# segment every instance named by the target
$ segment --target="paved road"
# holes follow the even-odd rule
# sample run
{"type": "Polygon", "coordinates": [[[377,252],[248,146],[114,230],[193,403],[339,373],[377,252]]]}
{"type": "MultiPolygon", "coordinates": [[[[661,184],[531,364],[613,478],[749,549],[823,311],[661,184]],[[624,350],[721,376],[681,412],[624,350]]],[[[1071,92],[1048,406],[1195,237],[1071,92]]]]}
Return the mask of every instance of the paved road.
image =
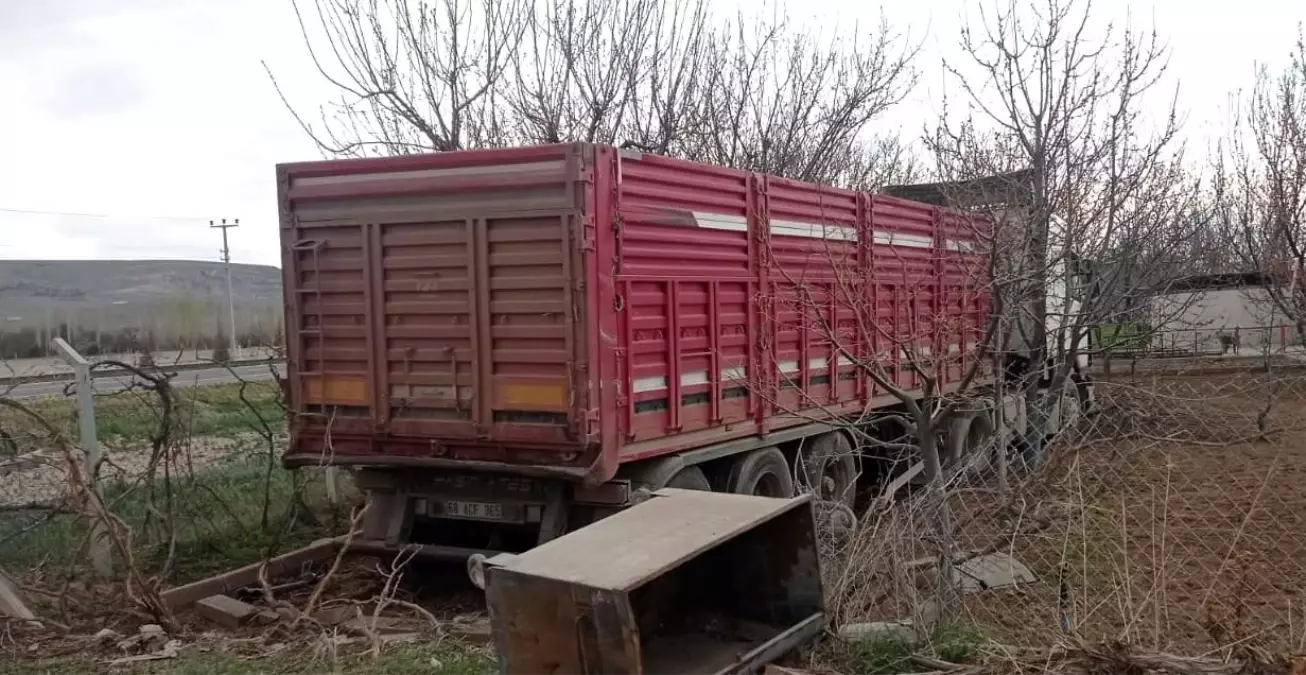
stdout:
{"type": "MultiPolygon", "coordinates": [[[[0,377],[10,376],[19,377],[62,373],[66,374],[72,372],[72,368],[62,357],[43,357],[45,358],[11,359],[0,362],[0,377]]],[[[188,350],[183,352],[171,351],[153,352],[155,362],[162,365],[189,365],[213,361],[213,350],[201,350],[197,352],[188,350]]],[[[237,354],[233,354],[233,360],[255,360],[272,358],[273,352],[265,348],[244,348],[237,354]]],[[[140,355],[132,353],[124,354],[104,354],[87,358],[92,362],[108,360],[115,360],[134,364],[140,355]]]]}
{"type": "MultiPolygon", "coordinates": [[[[230,369],[218,367],[179,372],[172,380],[174,386],[183,387],[212,385],[245,381],[264,381],[272,379],[272,373],[266,364],[241,366],[230,369]]],[[[66,381],[36,382],[17,385],[6,394],[13,398],[31,398],[52,395],[62,395],[66,386],[71,383],[66,381]]],[[[94,381],[96,393],[104,393],[117,391],[127,387],[131,380],[126,377],[100,377],[94,381]]],[[[279,372],[283,372],[279,364],[279,372]]]]}

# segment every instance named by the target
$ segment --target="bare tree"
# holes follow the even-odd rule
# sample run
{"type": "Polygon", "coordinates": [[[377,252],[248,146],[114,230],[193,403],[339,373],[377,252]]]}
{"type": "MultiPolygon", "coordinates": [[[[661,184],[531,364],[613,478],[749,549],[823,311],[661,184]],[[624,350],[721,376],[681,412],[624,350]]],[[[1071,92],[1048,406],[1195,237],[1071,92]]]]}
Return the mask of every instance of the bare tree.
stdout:
{"type": "Polygon", "coordinates": [[[1055,401],[1078,376],[1076,363],[1087,348],[1086,337],[1093,326],[1134,315],[1146,306],[1146,296],[1167,284],[1166,272],[1183,266],[1174,256],[1175,245],[1188,240],[1201,220],[1196,179],[1185,170],[1174,98],[1155,98],[1166,70],[1166,52],[1156,33],[1104,26],[1096,40],[1090,27],[1091,3],[1074,0],[1034,0],[1025,6],[1003,3],[982,11],[979,26],[962,29],[961,44],[966,57],[945,67],[961,91],[970,114],[960,121],[945,119],[927,138],[944,179],[964,181],[994,174],[1011,176],[1009,192],[1020,196],[994,212],[998,241],[1010,252],[1002,276],[1016,281],[1004,290],[1003,351],[1023,351],[1028,367],[1018,368],[1031,432],[1026,440],[1034,457],[1041,455],[1042,431],[1055,401]],[[1090,263],[1094,273],[1091,285],[1084,274],[1090,263]]]}
{"type": "Polygon", "coordinates": [[[901,143],[868,133],[869,123],[905,96],[917,79],[910,63],[917,49],[882,23],[871,32],[855,27],[828,35],[795,27],[784,16],[758,12],[755,19],[717,20],[705,0],[438,0],[432,3],[403,0],[313,0],[311,7],[294,0],[305,43],[320,73],[341,95],[313,118],[286,104],[325,155],[338,156],[443,151],[466,148],[577,141],[616,144],[651,152],[814,181],[860,187],[914,177],[916,164],[901,143]]]}
{"type": "MultiPolygon", "coordinates": [[[[973,401],[992,373],[983,358],[997,329],[996,314],[985,314],[995,258],[986,254],[990,231],[988,220],[945,210],[938,214],[947,233],[930,249],[884,246],[893,236],[882,230],[874,232],[827,226],[824,238],[800,255],[795,244],[771,244],[773,298],[764,304],[783,336],[805,335],[817,345],[786,345],[806,355],[808,348],[833,355],[827,362],[844,364],[844,374],[865,382],[867,400],[890,398],[897,404],[870,406],[852,415],[841,414],[821,398],[808,395],[811,386],[800,381],[809,369],[806,361],[771,364],[764,372],[780,372],[779,382],[755,384],[783,411],[836,420],[870,458],[910,465],[920,461],[923,478],[937,489],[963,465],[960,446],[948,447],[945,437],[952,422],[973,401]],[[872,248],[884,251],[870,262],[872,248]]],[[[828,388],[839,389],[839,381],[831,377],[828,388]]]]}
{"type": "Polygon", "coordinates": [[[494,144],[499,135],[497,109],[492,93],[517,55],[532,7],[530,0],[449,0],[436,4],[398,0],[313,0],[311,16],[306,17],[298,0],[292,0],[303,37],[318,73],[339,91],[340,99],[321,108],[316,125],[290,107],[298,122],[324,153],[337,157],[453,150],[494,144]]]}
{"type": "Polygon", "coordinates": [[[1300,38],[1287,68],[1276,76],[1263,66],[1258,70],[1255,87],[1237,119],[1228,146],[1221,151],[1217,164],[1216,200],[1222,224],[1245,272],[1259,273],[1267,279],[1262,288],[1274,311],[1295,326],[1298,338],[1306,342],[1306,38],[1300,38]]]}

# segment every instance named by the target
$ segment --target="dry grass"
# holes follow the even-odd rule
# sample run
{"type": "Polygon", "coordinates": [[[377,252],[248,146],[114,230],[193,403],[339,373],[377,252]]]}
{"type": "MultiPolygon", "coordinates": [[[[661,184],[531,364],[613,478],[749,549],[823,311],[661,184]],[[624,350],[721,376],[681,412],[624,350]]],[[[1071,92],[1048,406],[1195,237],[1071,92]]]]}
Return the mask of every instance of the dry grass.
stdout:
{"type": "MultiPolygon", "coordinates": [[[[1146,661],[1158,654],[1266,662],[1246,655],[1306,653],[1306,439],[1302,432],[1306,407],[1306,374],[1295,371],[1282,373],[1237,372],[1193,377],[1148,375],[1134,380],[1102,383],[1103,412],[1052,446],[1048,464],[1035,474],[1022,476],[1005,496],[981,483],[955,487],[944,499],[919,495],[886,511],[862,515],[856,535],[844,541],[826,567],[832,614],[839,623],[942,617],[942,622],[982,637],[987,661],[1021,665],[1011,650],[1048,650],[1059,645],[1079,645],[1057,657],[1073,673],[1075,659],[1101,665],[1117,649],[1146,661]],[[994,551],[1009,553],[1029,567],[1037,580],[1017,587],[960,594],[937,581],[930,560],[994,551]],[[1129,645],[1109,648],[1084,645],[1129,645]]],[[[937,654],[938,644],[914,650],[937,654]]],[[[1182,668],[1208,668],[1183,660],[1182,668]]]]}

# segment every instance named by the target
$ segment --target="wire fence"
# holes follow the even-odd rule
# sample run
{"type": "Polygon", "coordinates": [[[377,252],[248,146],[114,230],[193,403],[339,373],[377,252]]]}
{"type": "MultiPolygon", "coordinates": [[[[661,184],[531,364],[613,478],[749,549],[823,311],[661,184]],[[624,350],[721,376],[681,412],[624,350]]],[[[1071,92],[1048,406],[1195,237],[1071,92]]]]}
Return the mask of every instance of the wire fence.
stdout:
{"type": "Polygon", "coordinates": [[[1111,324],[1098,327],[1092,331],[1092,343],[1101,360],[1113,359],[1118,360],[1213,356],[1271,356],[1291,353],[1304,354],[1306,350],[1295,327],[1288,325],[1261,325],[1151,329],[1142,324],[1111,324]]]}
{"type": "Polygon", "coordinates": [[[319,471],[292,473],[281,469],[280,459],[286,440],[286,414],[276,376],[281,364],[274,354],[259,365],[248,362],[227,368],[214,364],[201,382],[189,373],[130,363],[100,362],[96,367],[116,374],[95,380],[94,410],[95,452],[90,454],[80,426],[75,381],[66,383],[66,391],[49,394],[26,383],[13,383],[0,390],[0,570],[28,591],[28,599],[52,613],[51,620],[71,625],[86,619],[71,609],[87,600],[65,590],[98,579],[120,580],[139,611],[164,588],[263,559],[339,530],[344,503],[331,501],[319,471]]]}
{"type": "MultiPolygon", "coordinates": [[[[915,488],[896,501],[861,503],[855,513],[824,509],[824,569],[832,629],[849,639],[824,642],[809,658],[836,672],[912,672],[911,657],[946,664],[978,661],[1024,668],[1033,660],[1072,653],[1064,646],[1117,645],[1131,653],[1231,660],[1306,651],[1306,416],[1306,374],[1300,361],[1222,360],[1223,370],[1173,361],[1098,377],[1096,409],[1051,442],[1043,466],[1013,469],[1005,490],[993,479],[990,461],[958,474],[942,491],[915,488]],[[885,636],[908,643],[900,670],[885,670],[883,645],[867,648],[864,635],[885,636]]],[[[347,529],[356,494],[326,481],[321,470],[290,473],[280,468],[287,418],[272,360],[265,377],[233,369],[228,382],[190,387],[149,368],[101,387],[94,400],[102,462],[88,467],[78,438],[76,405],[69,395],[0,398],[0,570],[20,587],[42,616],[69,626],[96,626],[107,602],[141,613],[161,589],[258,560],[347,529]],[[110,576],[127,597],[94,591],[93,548],[108,546],[115,564],[110,576]]],[[[1125,658],[1116,650],[1095,657],[1125,658]]]]}
{"type": "MultiPolygon", "coordinates": [[[[1237,672],[1241,666],[1284,664],[1282,655],[1306,653],[1306,482],[1306,363],[1272,366],[1244,361],[1215,373],[1210,366],[1151,369],[1097,381],[1098,409],[1051,443],[1046,465],[1016,474],[1005,493],[990,478],[957,477],[944,492],[919,494],[881,511],[864,513],[854,535],[838,538],[826,569],[836,623],[855,636],[859,630],[894,639],[908,625],[919,650],[968,662],[983,659],[996,671],[1059,672],[1069,659],[1090,672],[1145,672],[1161,658],[1172,672],[1237,672]]],[[[842,672],[913,672],[906,656],[900,670],[878,670],[864,649],[833,655],[842,672]]]]}

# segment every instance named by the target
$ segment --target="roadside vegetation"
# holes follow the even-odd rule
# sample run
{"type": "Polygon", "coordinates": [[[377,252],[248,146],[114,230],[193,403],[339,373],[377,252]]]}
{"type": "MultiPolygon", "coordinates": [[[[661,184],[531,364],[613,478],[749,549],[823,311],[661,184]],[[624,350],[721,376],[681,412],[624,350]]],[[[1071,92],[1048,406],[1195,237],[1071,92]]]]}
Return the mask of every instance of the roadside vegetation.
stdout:
{"type": "MultiPolygon", "coordinates": [[[[251,432],[251,422],[261,419],[281,429],[287,416],[275,381],[244,382],[205,386],[185,386],[186,373],[180,373],[173,381],[172,393],[173,405],[172,415],[178,434],[186,437],[238,435],[251,432]]],[[[128,390],[95,395],[97,426],[101,440],[116,447],[146,446],[159,428],[162,414],[156,393],[143,389],[128,390]]],[[[59,429],[66,431],[76,439],[75,399],[70,396],[46,396],[29,403],[29,408],[59,429]]],[[[0,429],[15,439],[43,433],[31,416],[9,408],[0,408],[0,429]]]]}

